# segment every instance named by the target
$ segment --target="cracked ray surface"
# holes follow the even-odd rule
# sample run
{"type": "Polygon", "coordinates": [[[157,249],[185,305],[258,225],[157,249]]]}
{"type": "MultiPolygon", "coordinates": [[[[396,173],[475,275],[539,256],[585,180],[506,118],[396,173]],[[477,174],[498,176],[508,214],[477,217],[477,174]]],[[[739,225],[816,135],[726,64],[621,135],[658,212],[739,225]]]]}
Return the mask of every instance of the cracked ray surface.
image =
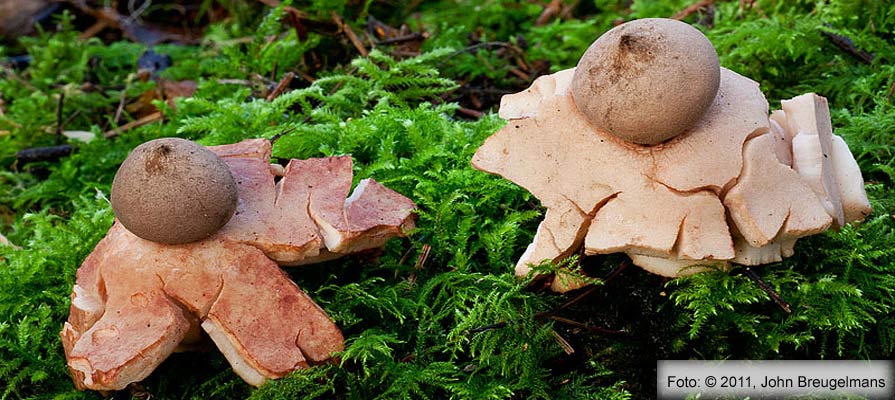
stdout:
{"type": "MultiPolygon", "coordinates": [[[[799,124],[778,111],[773,125],[768,116],[768,104],[756,82],[721,67],[721,85],[710,108],[694,128],[666,142],[651,146],[636,145],[619,139],[591,125],[578,110],[569,92],[574,68],[538,78],[528,90],[503,97],[499,114],[508,124],[486,140],[471,160],[474,167],[517,183],[539,198],[548,211],[532,242],[515,267],[517,275],[528,275],[531,265],[566,258],[583,246],[586,254],[627,253],[637,265],[660,275],[675,276],[697,272],[702,268],[684,268],[693,265],[725,267],[730,260],[752,265],[790,253],[797,238],[825,230],[831,225],[811,189],[810,179],[787,165],[800,155],[798,147],[793,151],[795,133],[782,132],[781,126],[791,129],[799,124]]],[[[829,115],[810,107],[827,104],[813,97],[798,103],[802,114],[811,115],[811,124],[829,115]]],[[[862,182],[850,182],[845,192],[862,192],[862,182]]],[[[554,280],[554,289],[562,291],[576,288],[575,283],[557,286],[554,280]]],[[[870,212],[855,205],[851,215],[870,212]]],[[[850,153],[839,150],[842,157],[851,159],[850,153]]]]}
{"type": "Polygon", "coordinates": [[[230,145],[210,148],[222,157],[238,182],[239,198],[237,213],[220,232],[202,241],[178,245],[165,245],[141,239],[116,222],[78,270],[69,318],[60,334],[75,385],[81,389],[118,390],[149,375],[172,352],[200,339],[200,329],[205,331],[242,378],[253,385],[284,376],[295,369],[323,362],[343,347],[343,335],[322,309],[277,266],[309,263],[381,246],[387,240],[413,228],[413,202],[371,180],[365,180],[346,201],[352,173],[350,156],[291,161],[282,178],[277,182],[269,164],[270,144],[263,140],[252,140],[230,145]],[[325,247],[334,242],[338,247],[325,247]]]}

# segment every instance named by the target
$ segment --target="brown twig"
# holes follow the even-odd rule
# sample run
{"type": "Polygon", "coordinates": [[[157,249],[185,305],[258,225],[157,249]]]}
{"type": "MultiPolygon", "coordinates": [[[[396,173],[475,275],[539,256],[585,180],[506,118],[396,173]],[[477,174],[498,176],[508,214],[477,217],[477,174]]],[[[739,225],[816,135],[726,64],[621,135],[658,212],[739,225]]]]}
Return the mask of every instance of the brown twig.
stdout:
{"type": "Polygon", "coordinates": [[[688,17],[703,8],[713,5],[715,1],[713,0],[701,0],[692,4],[670,18],[677,20],[682,20],[688,17]]]}
{"type": "Polygon", "coordinates": [[[288,24],[292,26],[297,38],[304,43],[308,38],[308,29],[302,21],[303,16],[300,11],[297,10],[292,7],[287,7],[285,17],[287,20],[288,24]]]}
{"type": "Polygon", "coordinates": [[[418,270],[423,269],[428,258],[430,254],[432,247],[428,244],[424,244],[421,249],[421,251],[413,267],[418,270]]]}
{"type": "Polygon", "coordinates": [[[482,117],[484,113],[480,111],[462,107],[458,108],[458,112],[467,116],[478,119],[482,117]]]}
{"type": "Polygon", "coordinates": [[[279,96],[288,89],[291,82],[294,79],[295,75],[293,72],[287,72],[282,78],[276,86],[266,98],[268,102],[272,101],[279,96]]]}
{"type": "Polygon", "coordinates": [[[265,77],[257,73],[253,73],[251,76],[258,81],[263,83],[265,85],[270,86],[275,84],[278,83],[265,77]]]}
{"type": "Polygon", "coordinates": [[[575,353],[575,351],[571,344],[556,331],[552,331],[554,338],[559,344],[567,355],[571,355],[575,353]]]}
{"type": "Polygon", "coordinates": [[[121,90],[120,95],[118,107],[116,109],[113,120],[116,125],[120,120],[121,116],[123,112],[126,101],[127,85],[125,88],[121,90]]]}
{"type": "Polygon", "coordinates": [[[368,50],[366,49],[351,27],[347,25],[337,13],[334,11],[330,13],[334,22],[339,26],[341,31],[346,34],[353,45],[363,57],[367,57],[369,54],[368,50]]]}
{"type": "Polygon", "coordinates": [[[566,301],[551,311],[551,315],[552,314],[567,308],[592,294],[597,290],[598,286],[591,286],[586,290],[578,294],[574,297],[566,301]]]}
{"type": "Polygon", "coordinates": [[[389,45],[398,44],[410,41],[421,40],[426,39],[427,35],[419,32],[414,32],[404,35],[385,39],[375,42],[379,45],[389,45]]]}
{"type": "Polygon", "coordinates": [[[535,22],[535,26],[542,26],[549,22],[553,17],[559,14],[562,10],[562,0],[552,0],[544,9],[535,22]]]}
{"type": "Polygon", "coordinates": [[[821,31],[821,33],[831,41],[835,45],[843,51],[858,60],[866,64],[871,64],[875,58],[873,54],[861,49],[856,46],[851,38],[827,31],[821,31]]]}
{"type": "MultiPolygon", "coordinates": [[[[412,283],[416,282],[417,277],[415,272],[423,269],[432,249],[431,245],[425,243],[422,247],[420,252],[414,265],[414,272],[411,272],[407,278],[408,282],[412,283]]],[[[410,250],[399,260],[399,265],[403,265],[403,264],[410,255],[410,250]]],[[[396,270],[396,278],[398,273],[396,270]]]]}
{"type": "Polygon", "coordinates": [[[164,118],[162,112],[155,112],[145,116],[136,120],[130,122],[117,128],[106,132],[102,135],[106,138],[112,138],[117,136],[122,133],[132,129],[162,120],[164,118]]]}
{"type": "Polygon", "coordinates": [[[371,49],[375,48],[376,42],[375,38],[368,32],[366,30],[362,30],[361,32],[365,41],[365,43],[369,44],[369,46],[371,49]]]}
{"type": "Polygon", "coordinates": [[[743,269],[747,276],[769,295],[774,302],[785,312],[789,315],[791,312],[791,307],[789,303],[782,299],[782,297],[761,278],[751,267],[745,266],[743,269]]]}
{"type": "Polygon", "coordinates": [[[509,72],[515,75],[525,81],[530,81],[531,79],[531,75],[527,73],[516,67],[514,67],[509,70],[509,72]]]}
{"type": "Polygon", "coordinates": [[[273,145],[281,138],[286,135],[295,131],[296,127],[287,127],[286,129],[281,132],[278,133],[270,139],[269,138],[269,142],[273,145]]]}
{"type": "Polygon", "coordinates": [[[484,107],[484,103],[479,98],[476,94],[472,93],[469,96],[469,100],[472,104],[475,110],[476,109],[481,109],[484,107]]]}
{"type": "Polygon", "coordinates": [[[91,38],[95,36],[105,29],[109,27],[108,21],[104,20],[97,20],[95,23],[85,30],[79,35],[79,40],[85,40],[91,38]]]}
{"type": "Polygon", "coordinates": [[[571,4],[563,8],[559,16],[559,18],[564,20],[572,18],[574,12],[580,4],[581,0],[574,0],[571,4]]]}
{"type": "Polygon", "coordinates": [[[310,83],[314,83],[317,79],[304,71],[298,70],[297,72],[299,76],[305,80],[310,83]]]}

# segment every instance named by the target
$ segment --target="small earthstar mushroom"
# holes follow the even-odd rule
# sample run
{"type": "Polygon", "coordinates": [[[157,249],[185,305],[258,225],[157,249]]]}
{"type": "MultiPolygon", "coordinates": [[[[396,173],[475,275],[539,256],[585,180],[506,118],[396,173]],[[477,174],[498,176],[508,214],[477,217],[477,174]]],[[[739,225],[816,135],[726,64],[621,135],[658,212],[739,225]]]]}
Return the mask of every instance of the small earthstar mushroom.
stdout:
{"type": "Polygon", "coordinates": [[[238,200],[237,187],[229,168],[217,155],[203,146],[187,140],[178,138],[163,138],[147,142],[134,149],[118,170],[112,185],[111,202],[116,217],[130,232],[144,239],[160,243],[175,244],[194,242],[211,236],[228,222],[236,210],[238,200]]]}
{"type": "MultiPolygon", "coordinates": [[[[484,142],[471,161],[474,167],[517,183],[538,198],[547,211],[531,243],[516,264],[516,275],[527,276],[532,266],[547,261],[557,262],[583,249],[586,255],[625,252],[635,264],[650,272],[673,278],[711,268],[729,268],[731,263],[754,265],[775,262],[792,255],[797,239],[863,219],[871,212],[860,171],[844,140],[833,134],[826,99],[813,93],[782,101],[782,108],[769,116],[768,103],[756,82],[720,66],[710,42],[697,30],[676,20],[648,19],[624,23],[595,40],[575,68],[538,78],[528,90],[502,97],[499,115],[510,122],[484,142]]],[[[552,280],[552,289],[563,292],[580,287],[586,282],[563,270],[552,280]]]]}
{"type": "Polygon", "coordinates": [[[147,377],[173,352],[199,348],[203,330],[241,378],[258,387],[268,380],[282,378],[295,370],[332,361],[333,354],[344,349],[344,336],[327,314],[278,267],[300,265],[335,259],[353,253],[382,247],[390,238],[401,237],[414,226],[414,202],[370,178],[359,181],[352,194],[353,163],[350,155],[289,161],[283,169],[270,166],[272,144],[264,139],[255,139],[210,148],[235,178],[239,200],[236,213],[223,228],[204,240],[181,244],[164,244],[139,238],[117,221],[77,271],[68,318],[60,335],[68,366],[77,389],[120,390],[147,377]]]}

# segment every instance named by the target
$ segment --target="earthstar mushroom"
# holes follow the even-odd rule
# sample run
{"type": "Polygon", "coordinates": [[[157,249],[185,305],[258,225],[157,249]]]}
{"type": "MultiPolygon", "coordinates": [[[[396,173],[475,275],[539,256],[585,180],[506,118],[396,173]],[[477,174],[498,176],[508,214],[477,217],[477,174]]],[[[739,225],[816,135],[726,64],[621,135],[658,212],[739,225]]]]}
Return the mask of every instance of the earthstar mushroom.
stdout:
{"type": "Polygon", "coordinates": [[[325,362],[344,346],[342,334],[329,316],[278,267],[328,260],[383,245],[389,238],[403,235],[414,226],[413,202],[370,179],[362,181],[347,202],[352,180],[352,158],[345,156],[290,161],[279,180],[270,165],[271,147],[269,141],[260,139],[209,148],[220,158],[235,179],[239,203],[231,220],[206,239],[180,244],[166,244],[140,238],[117,221],[78,270],[73,291],[69,318],[61,333],[67,362],[76,386],[81,389],[118,390],[147,377],[173,350],[190,347],[206,332],[240,377],[255,387],[297,369],[325,362]],[[323,236],[340,238],[338,247],[328,247],[331,241],[323,236]]]}
{"type": "MultiPolygon", "coordinates": [[[[710,62],[715,53],[702,48],[707,38],[693,39],[695,30],[667,20],[640,20],[618,26],[596,41],[576,67],[536,79],[528,90],[503,97],[499,114],[508,124],[486,140],[472,159],[473,166],[517,183],[539,198],[548,210],[531,243],[516,265],[516,275],[526,276],[534,264],[563,259],[583,248],[587,255],[625,252],[635,264],[653,273],[671,277],[694,273],[709,267],[724,268],[731,262],[752,265],[776,261],[791,254],[796,240],[846,222],[862,220],[870,211],[858,166],[842,140],[833,141],[825,99],[812,93],[784,102],[784,109],[769,117],[768,104],[756,82],[710,62]],[[687,43],[693,43],[700,54],[692,71],[718,68],[717,92],[712,92],[714,72],[688,73],[695,91],[661,79],[639,79],[667,75],[667,60],[684,63],[692,58],[687,43]],[[697,100],[692,102],[693,110],[680,111],[678,98],[699,98],[714,93],[705,111],[697,100]],[[664,94],[663,102],[636,101],[651,84],[650,93],[664,94]],[[617,120],[631,120],[632,131],[619,130],[617,120]],[[614,63],[623,52],[624,58],[637,62],[614,63]],[[686,126],[679,132],[661,127],[686,126]],[[624,108],[604,106],[625,103],[624,108]]],[[[552,289],[565,292],[583,283],[559,272],[552,289]]]]}

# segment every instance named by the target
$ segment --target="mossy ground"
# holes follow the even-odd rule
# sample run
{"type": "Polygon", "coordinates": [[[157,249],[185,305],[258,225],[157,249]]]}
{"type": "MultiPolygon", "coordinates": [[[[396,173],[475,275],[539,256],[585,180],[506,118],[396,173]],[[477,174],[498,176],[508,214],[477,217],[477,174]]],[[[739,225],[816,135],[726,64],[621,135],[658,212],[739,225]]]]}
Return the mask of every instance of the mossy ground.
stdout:
{"type": "Polygon", "coordinates": [[[156,103],[166,119],[88,143],[70,142],[55,134],[60,115],[65,129],[102,133],[138,118],[136,112],[118,111],[122,98],[131,103],[157,83],[135,79],[137,61],[148,46],[126,41],[78,40],[83,17],[63,17],[40,34],[0,49],[0,57],[29,53],[31,63],[19,69],[5,62],[0,81],[0,232],[21,248],[0,248],[0,398],[100,398],[99,393],[75,391],[68,376],[58,333],[66,317],[75,270],[113,222],[107,195],[116,169],[132,147],[155,137],[180,136],[210,145],[278,135],[273,154],[280,159],[352,154],[357,179],[372,177],[418,202],[420,227],[407,238],[390,242],[384,252],[288,270],[292,276],[345,331],[347,346],[338,365],[312,367],[254,390],[243,383],[216,351],[174,355],[143,383],[112,397],[197,398],[653,398],[655,360],[668,358],[895,359],[895,116],[893,110],[895,5],[879,1],[724,1],[687,17],[707,34],[718,50],[722,65],[760,82],[772,106],[781,99],[812,91],[829,98],[835,130],[847,140],[863,171],[874,212],[863,224],[800,241],[793,258],[757,269],[762,278],[793,306],[788,315],[739,270],[667,281],[632,267],[617,271],[624,258],[615,256],[582,258],[582,268],[597,277],[614,276],[590,292],[554,296],[512,276],[512,265],[530,241],[543,212],[536,199],[516,185],[472,169],[468,161],[481,142],[504,123],[492,112],[501,94],[523,90],[537,75],[573,66],[590,42],[620,19],[671,16],[690,5],[690,1],[614,1],[564,2],[560,16],[535,24],[549,2],[506,1],[358,2],[320,0],[291,2],[305,13],[307,33],[295,28],[282,8],[273,10],[248,1],[202,2],[211,10],[227,11],[222,21],[203,14],[196,18],[212,22],[200,45],[157,45],[152,51],[172,57],[172,66],[158,73],[163,80],[196,80],[199,88],[191,97],[156,103]],[[334,12],[361,33],[369,17],[428,35],[418,49],[382,44],[368,57],[360,57],[348,39],[330,29],[334,12]],[[69,142],[75,152],[58,160],[21,163],[14,157],[19,150],[69,142]],[[264,99],[270,86],[291,71],[314,77],[294,79],[288,91],[270,102],[264,99]],[[830,34],[850,38],[854,47],[874,56],[872,62],[836,45],[830,34]]]}

